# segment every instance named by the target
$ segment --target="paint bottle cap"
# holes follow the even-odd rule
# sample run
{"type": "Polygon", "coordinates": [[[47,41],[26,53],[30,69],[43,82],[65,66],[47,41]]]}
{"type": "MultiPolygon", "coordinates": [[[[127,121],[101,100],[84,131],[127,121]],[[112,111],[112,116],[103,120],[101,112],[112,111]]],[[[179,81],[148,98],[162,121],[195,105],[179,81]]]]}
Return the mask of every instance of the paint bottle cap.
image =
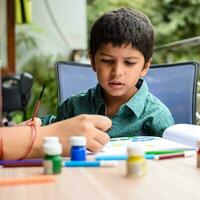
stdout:
{"type": "Polygon", "coordinates": [[[74,137],[70,137],[70,142],[71,146],[85,146],[86,144],[86,138],[83,136],[72,136],[74,137]]]}
{"type": "Polygon", "coordinates": [[[60,155],[62,152],[62,147],[60,143],[55,144],[51,144],[47,143],[49,144],[44,144],[43,147],[44,154],[51,155],[60,155]]]}
{"type": "Polygon", "coordinates": [[[43,140],[44,143],[59,143],[59,138],[55,136],[50,136],[48,137],[44,137],[43,140]]]}
{"type": "Polygon", "coordinates": [[[136,144],[129,144],[127,148],[128,157],[129,156],[144,156],[145,150],[144,152],[144,148],[140,145],[136,144]]]}
{"type": "Polygon", "coordinates": [[[51,155],[58,155],[62,153],[62,147],[60,143],[59,142],[59,138],[57,137],[53,137],[54,136],[50,137],[44,137],[43,141],[44,139],[43,148],[44,154],[51,155]]]}

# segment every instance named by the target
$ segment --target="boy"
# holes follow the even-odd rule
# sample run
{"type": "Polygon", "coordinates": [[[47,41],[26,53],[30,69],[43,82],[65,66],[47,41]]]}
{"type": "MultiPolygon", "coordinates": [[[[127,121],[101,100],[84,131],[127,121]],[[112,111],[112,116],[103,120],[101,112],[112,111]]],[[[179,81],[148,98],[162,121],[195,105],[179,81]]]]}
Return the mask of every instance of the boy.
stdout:
{"type": "Polygon", "coordinates": [[[128,8],[122,8],[117,10],[106,13],[96,21],[92,28],[90,38],[90,50],[89,54],[93,70],[97,73],[98,81],[99,82],[97,86],[79,94],[69,98],[59,107],[57,117],[52,119],[46,118],[43,119],[43,124],[50,123],[54,121],[58,121],[78,115],[83,113],[105,115],[111,118],[112,122],[112,129],[107,132],[112,137],[118,137],[139,135],[146,134],[144,135],[162,136],[163,131],[168,127],[175,123],[170,112],[156,97],[149,93],[148,88],[144,80],[140,79],[146,75],[151,64],[152,56],[153,52],[154,34],[152,25],[148,18],[142,13],[128,8]]]}

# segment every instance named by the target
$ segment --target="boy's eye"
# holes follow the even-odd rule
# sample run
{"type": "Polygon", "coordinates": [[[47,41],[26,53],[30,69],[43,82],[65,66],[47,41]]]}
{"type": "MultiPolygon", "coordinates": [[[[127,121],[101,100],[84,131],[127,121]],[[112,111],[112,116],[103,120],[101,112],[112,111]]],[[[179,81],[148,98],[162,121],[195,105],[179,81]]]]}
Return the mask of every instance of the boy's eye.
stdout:
{"type": "Polygon", "coordinates": [[[131,61],[124,61],[125,64],[129,66],[131,66],[135,64],[135,62],[131,61]]]}
{"type": "Polygon", "coordinates": [[[109,59],[101,59],[101,61],[105,63],[112,64],[113,62],[113,60],[109,59]]]}

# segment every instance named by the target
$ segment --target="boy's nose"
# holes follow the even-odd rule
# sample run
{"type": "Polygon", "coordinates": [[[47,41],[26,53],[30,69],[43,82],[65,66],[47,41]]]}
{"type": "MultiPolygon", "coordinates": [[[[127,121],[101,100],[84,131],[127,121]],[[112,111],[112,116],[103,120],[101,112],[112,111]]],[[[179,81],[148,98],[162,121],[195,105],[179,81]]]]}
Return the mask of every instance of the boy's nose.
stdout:
{"type": "Polygon", "coordinates": [[[114,76],[118,77],[122,75],[123,74],[122,67],[118,64],[117,64],[114,66],[113,67],[111,74],[114,76]]]}

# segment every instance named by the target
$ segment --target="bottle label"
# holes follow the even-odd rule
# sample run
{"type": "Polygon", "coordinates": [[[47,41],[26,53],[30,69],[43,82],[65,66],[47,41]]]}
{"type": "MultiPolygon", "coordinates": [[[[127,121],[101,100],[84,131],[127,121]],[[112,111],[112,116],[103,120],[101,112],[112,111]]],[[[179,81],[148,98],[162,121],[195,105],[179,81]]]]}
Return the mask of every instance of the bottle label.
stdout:
{"type": "Polygon", "coordinates": [[[146,167],[144,162],[134,162],[136,163],[132,162],[128,162],[127,165],[127,175],[143,176],[146,174],[146,167]]]}
{"type": "Polygon", "coordinates": [[[44,170],[44,174],[53,174],[53,162],[50,160],[44,160],[43,163],[44,170]]]}
{"type": "Polygon", "coordinates": [[[72,146],[71,150],[70,155],[72,161],[86,161],[86,150],[85,146],[72,146]]]}

